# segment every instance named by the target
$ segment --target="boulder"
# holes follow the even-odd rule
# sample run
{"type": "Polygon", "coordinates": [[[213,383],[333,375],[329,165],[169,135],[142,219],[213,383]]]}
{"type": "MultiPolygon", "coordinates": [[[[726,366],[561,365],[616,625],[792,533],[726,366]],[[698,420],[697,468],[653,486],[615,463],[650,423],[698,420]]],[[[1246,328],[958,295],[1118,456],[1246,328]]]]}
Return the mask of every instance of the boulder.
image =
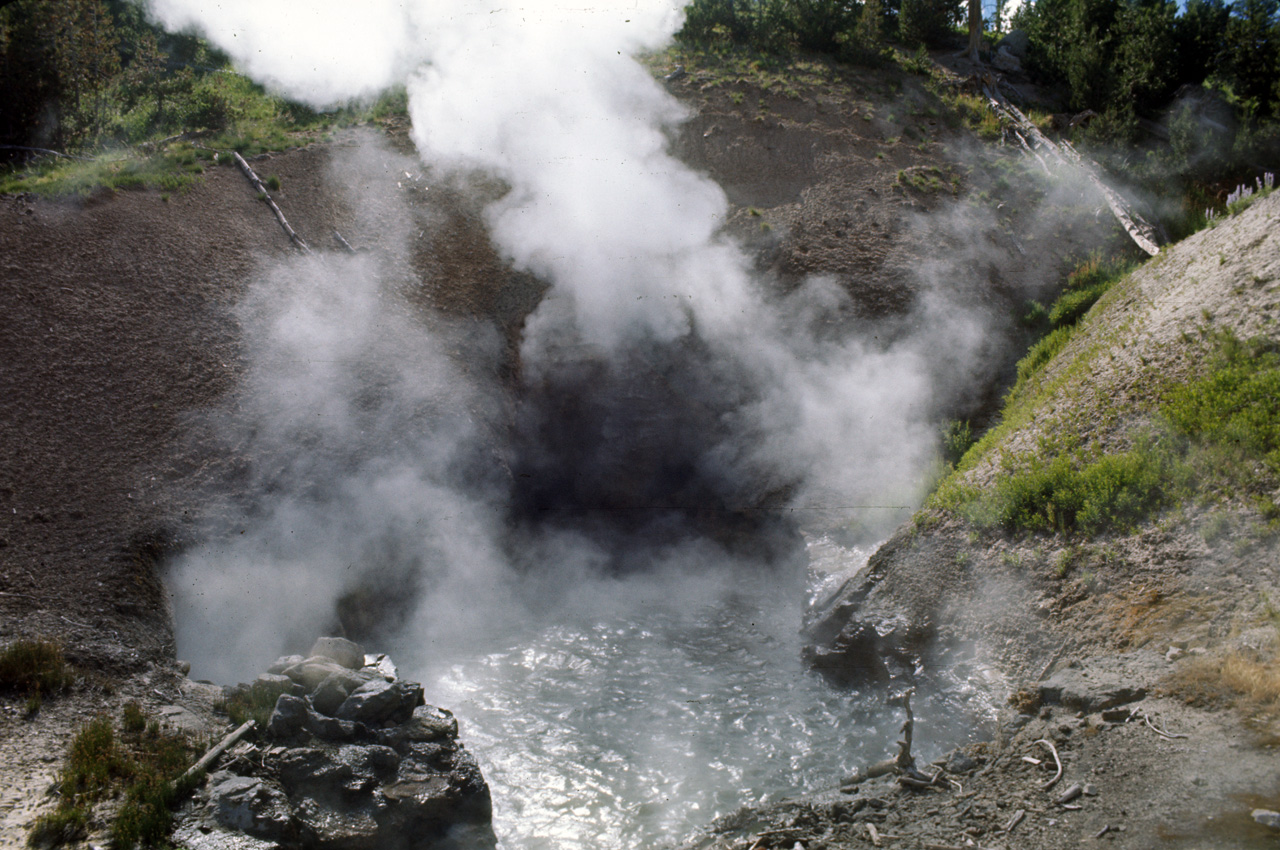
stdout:
{"type": "Polygon", "coordinates": [[[285,670],[304,661],[306,657],[299,655],[288,655],[280,657],[267,668],[267,673],[274,674],[283,674],[285,670]]]}
{"type": "Polygon", "coordinates": [[[380,725],[386,722],[402,723],[410,719],[414,708],[424,705],[423,690],[421,684],[405,682],[387,682],[383,680],[375,680],[366,683],[355,689],[338,708],[334,716],[343,720],[358,722],[370,726],[380,725]]]}
{"type": "Polygon", "coordinates": [[[285,740],[297,737],[304,731],[309,709],[305,699],[285,694],[279,697],[268,721],[265,731],[268,737],[278,740],[285,740]]]}
{"type": "Polygon", "coordinates": [[[279,674],[264,673],[258,676],[250,686],[250,693],[254,695],[268,695],[277,696],[283,693],[290,693],[299,696],[300,686],[287,676],[279,674]]]}
{"type": "Polygon", "coordinates": [[[309,693],[313,691],[329,676],[337,672],[349,670],[332,659],[322,656],[312,656],[285,669],[283,674],[299,684],[309,693]]]}
{"type": "Polygon", "coordinates": [[[369,681],[369,676],[345,668],[329,674],[311,693],[311,701],[316,710],[325,715],[335,716],[338,709],[352,692],[369,681]]]}
{"type": "Polygon", "coordinates": [[[311,648],[309,655],[313,657],[322,657],[331,659],[349,669],[358,669],[365,665],[365,655],[363,647],[351,641],[338,637],[319,637],[311,648]]]}
{"type": "Polygon", "coordinates": [[[999,70],[1009,73],[1015,73],[1022,70],[1022,65],[1020,59],[1010,51],[1007,46],[1001,46],[996,51],[992,58],[992,65],[999,70]]]}
{"type": "Polygon", "coordinates": [[[1015,28],[1001,38],[996,47],[997,52],[1003,50],[1010,54],[1018,59],[1025,59],[1029,48],[1030,40],[1028,33],[1022,29],[1015,28]]]}
{"type": "Polygon", "coordinates": [[[263,839],[278,840],[288,838],[294,831],[293,819],[287,797],[278,786],[258,778],[239,776],[224,772],[210,776],[208,796],[210,810],[214,820],[221,826],[263,839]]]}
{"type": "Polygon", "coordinates": [[[1060,704],[1069,708],[1087,713],[1099,712],[1143,699],[1147,694],[1146,688],[1103,674],[1089,673],[1073,667],[1066,667],[1056,672],[1039,686],[1041,702],[1047,704],[1060,704]]]}
{"type": "Polygon", "coordinates": [[[405,722],[382,734],[396,742],[413,743],[452,741],[456,739],[458,734],[458,722],[451,712],[434,706],[422,705],[413,709],[411,717],[405,722]]]}
{"type": "Polygon", "coordinates": [[[274,740],[287,741],[309,735],[326,740],[341,741],[350,740],[360,734],[361,728],[355,723],[323,715],[315,711],[304,698],[284,694],[279,697],[267,724],[266,735],[274,740]]]}

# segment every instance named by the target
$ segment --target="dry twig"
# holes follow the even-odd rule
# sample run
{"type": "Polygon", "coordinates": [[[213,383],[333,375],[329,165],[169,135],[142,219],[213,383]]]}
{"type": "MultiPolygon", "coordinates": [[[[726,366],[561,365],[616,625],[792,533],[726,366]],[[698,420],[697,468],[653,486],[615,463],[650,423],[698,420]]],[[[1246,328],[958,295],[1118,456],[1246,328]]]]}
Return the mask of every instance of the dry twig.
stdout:
{"type": "Polygon", "coordinates": [[[1170,733],[1155,726],[1149,714],[1143,711],[1142,717],[1147,727],[1162,737],[1168,739],[1186,739],[1190,737],[1185,734],[1180,734],[1170,733]]]}
{"type": "Polygon", "coordinates": [[[1062,776],[1063,772],[1063,768],[1061,760],[1054,744],[1050,741],[1046,739],[1039,739],[1034,743],[1043,744],[1050,750],[1054,758],[1056,766],[1056,772],[1054,777],[1042,784],[1042,790],[1047,790],[1057,783],[1062,776]]]}

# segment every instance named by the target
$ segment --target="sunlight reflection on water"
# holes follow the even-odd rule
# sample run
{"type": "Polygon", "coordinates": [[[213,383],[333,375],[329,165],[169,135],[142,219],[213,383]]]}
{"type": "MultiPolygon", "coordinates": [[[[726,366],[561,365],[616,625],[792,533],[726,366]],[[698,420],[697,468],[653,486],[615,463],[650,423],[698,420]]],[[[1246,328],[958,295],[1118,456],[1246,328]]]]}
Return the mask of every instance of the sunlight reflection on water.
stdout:
{"type": "MultiPolygon", "coordinates": [[[[584,613],[552,623],[533,623],[508,647],[450,663],[427,681],[428,700],[449,707],[461,718],[463,739],[476,755],[494,794],[496,827],[505,850],[632,848],[670,842],[747,803],[764,801],[832,785],[855,767],[883,757],[891,747],[901,718],[883,707],[884,694],[838,692],[802,667],[798,629],[803,595],[758,578],[738,584],[715,601],[684,605],[680,586],[672,586],[663,600],[648,599],[609,613],[609,621],[584,613]]],[[[918,698],[917,755],[930,758],[971,734],[972,706],[958,713],[946,698],[925,695],[918,698]]],[[[815,566],[836,562],[830,540],[810,549],[815,566]]],[[[807,595],[825,595],[830,583],[820,569],[807,595]]],[[[845,550],[839,562],[846,571],[862,553],[845,550]]]]}

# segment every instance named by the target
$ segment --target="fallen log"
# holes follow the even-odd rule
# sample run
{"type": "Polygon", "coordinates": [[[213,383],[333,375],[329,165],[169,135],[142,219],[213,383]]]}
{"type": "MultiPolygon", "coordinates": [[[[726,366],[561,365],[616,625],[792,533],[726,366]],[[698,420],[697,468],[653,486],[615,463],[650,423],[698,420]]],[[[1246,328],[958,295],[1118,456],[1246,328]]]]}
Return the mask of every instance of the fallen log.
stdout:
{"type": "Polygon", "coordinates": [[[1155,228],[1130,207],[1120,195],[1104,183],[1097,175],[1097,165],[1086,161],[1068,142],[1055,143],[1042,133],[1026,116],[1004,97],[999,88],[999,82],[994,74],[985,74],[981,80],[981,87],[990,108],[1017,128],[1016,134],[1023,147],[1032,152],[1045,170],[1050,171],[1048,164],[1034,149],[1045,150],[1057,163],[1078,168],[1101,193],[1113,215],[1133,241],[1144,251],[1153,257],[1159,253],[1159,237],[1155,228]]]}
{"type": "Polygon", "coordinates": [[[310,254],[311,250],[304,240],[298,235],[290,225],[281,210],[271,197],[265,185],[243,157],[237,152],[233,152],[234,159],[238,167],[250,182],[261,198],[270,208],[284,231],[296,248],[304,254],[310,254]]]}
{"type": "Polygon", "coordinates": [[[179,784],[207,770],[209,766],[232,746],[240,740],[257,725],[251,718],[226,736],[186,771],[182,775],[178,780],[179,784]]]}

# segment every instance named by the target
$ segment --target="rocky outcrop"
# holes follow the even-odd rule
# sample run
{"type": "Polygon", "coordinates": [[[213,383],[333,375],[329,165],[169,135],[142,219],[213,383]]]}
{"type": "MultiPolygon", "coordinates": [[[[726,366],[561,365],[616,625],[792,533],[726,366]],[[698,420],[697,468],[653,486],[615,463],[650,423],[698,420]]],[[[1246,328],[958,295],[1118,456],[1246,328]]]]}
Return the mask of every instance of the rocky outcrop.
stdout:
{"type": "Polygon", "coordinates": [[[422,685],[397,679],[386,657],[366,656],[360,646],[338,638],[321,638],[308,657],[283,657],[254,683],[230,689],[232,694],[279,693],[259,743],[238,753],[229,769],[212,774],[175,837],[180,845],[195,850],[236,847],[320,850],[478,850],[495,847],[490,793],[477,764],[458,738],[458,722],[448,710],[426,705],[422,685]]]}

